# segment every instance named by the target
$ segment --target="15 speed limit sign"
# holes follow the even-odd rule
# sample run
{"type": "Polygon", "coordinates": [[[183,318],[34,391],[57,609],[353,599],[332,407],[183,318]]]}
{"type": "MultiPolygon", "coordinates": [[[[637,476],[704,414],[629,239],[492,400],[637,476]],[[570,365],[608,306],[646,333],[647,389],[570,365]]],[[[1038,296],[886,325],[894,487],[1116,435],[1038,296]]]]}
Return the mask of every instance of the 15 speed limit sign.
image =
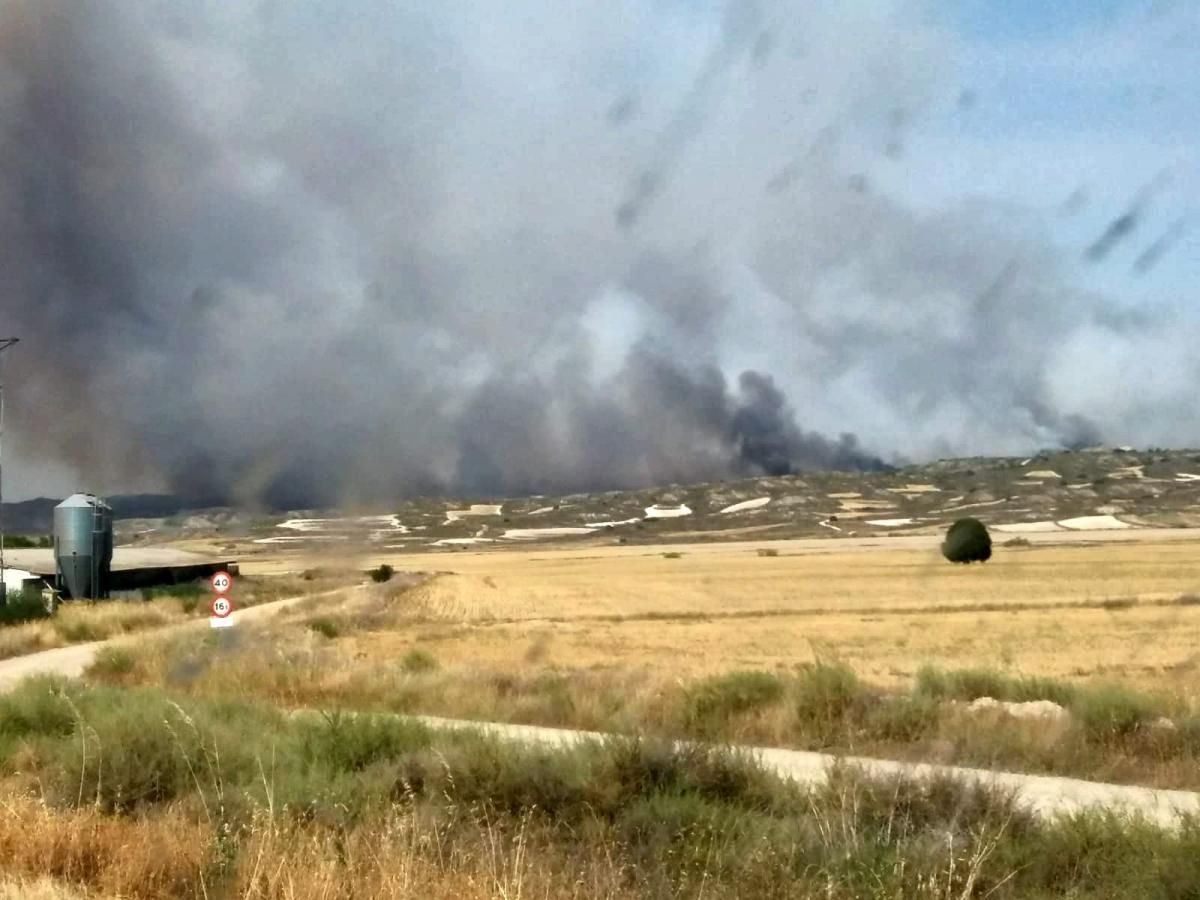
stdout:
{"type": "Polygon", "coordinates": [[[215,593],[219,595],[225,594],[230,590],[233,580],[230,574],[226,571],[222,570],[214,574],[211,579],[211,585],[215,593]]]}

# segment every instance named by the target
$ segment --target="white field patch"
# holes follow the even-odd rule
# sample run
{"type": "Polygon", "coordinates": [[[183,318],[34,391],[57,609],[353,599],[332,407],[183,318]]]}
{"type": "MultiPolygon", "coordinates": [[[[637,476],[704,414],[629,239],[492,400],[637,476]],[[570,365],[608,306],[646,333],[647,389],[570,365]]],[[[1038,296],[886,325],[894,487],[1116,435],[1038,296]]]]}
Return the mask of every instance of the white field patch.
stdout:
{"type": "Polygon", "coordinates": [[[720,510],[720,514],[727,514],[741,512],[761,508],[767,506],[771,501],[771,497],[761,497],[732,504],[720,510]]]}
{"type": "Polygon", "coordinates": [[[848,499],[843,499],[838,502],[842,510],[850,512],[889,511],[896,509],[895,504],[886,500],[874,500],[864,499],[860,500],[848,499]]]}
{"type": "Polygon", "coordinates": [[[1200,482],[1200,474],[1186,473],[1176,473],[1175,481],[1180,482],[1200,482]]]}
{"type": "Polygon", "coordinates": [[[555,511],[555,506],[546,506],[533,510],[527,514],[532,516],[536,515],[541,515],[549,513],[555,511]]]}
{"type": "Polygon", "coordinates": [[[375,532],[408,533],[408,528],[401,523],[398,516],[391,514],[386,515],[354,517],[350,518],[302,518],[290,519],[278,524],[277,528],[306,533],[358,531],[364,526],[375,525],[375,532]]]}
{"type": "Polygon", "coordinates": [[[307,533],[303,536],[280,536],[256,539],[252,543],[259,544],[279,544],[308,543],[322,541],[345,541],[350,539],[350,535],[338,534],[307,533]]]}
{"type": "Polygon", "coordinates": [[[830,493],[826,495],[828,498],[835,499],[853,499],[862,497],[861,492],[842,492],[838,493],[830,493]]]}
{"type": "Polygon", "coordinates": [[[324,530],[325,524],[332,520],[326,519],[290,519],[280,523],[275,527],[279,528],[307,532],[324,530]]]}
{"type": "Polygon", "coordinates": [[[841,528],[833,524],[827,520],[822,520],[818,522],[818,526],[824,527],[837,532],[841,532],[843,530],[841,528]]]}
{"type": "Polygon", "coordinates": [[[593,529],[608,528],[634,524],[643,521],[640,517],[629,518],[631,519],[621,520],[605,521],[588,523],[587,527],[593,529]]]}
{"type": "Polygon", "coordinates": [[[541,538],[551,538],[584,535],[593,533],[597,527],[580,527],[566,526],[562,527],[508,529],[502,535],[503,539],[516,540],[535,540],[541,538]]]}
{"type": "Polygon", "coordinates": [[[1096,515],[1071,518],[1057,521],[1059,525],[1065,528],[1073,530],[1110,530],[1127,529],[1133,527],[1111,515],[1096,515]]]}
{"type": "Polygon", "coordinates": [[[1030,479],[1042,480],[1057,479],[1061,477],[1058,473],[1052,470],[1035,470],[1024,473],[1025,478],[1030,479]]]}
{"type": "Polygon", "coordinates": [[[952,507],[942,509],[934,510],[934,513],[941,514],[956,512],[968,509],[983,507],[993,506],[1009,502],[1005,499],[998,499],[990,501],[984,501],[952,507]]]}
{"type": "Polygon", "coordinates": [[[447,538],[434,541],[430,546],[443,546],[468,545],[495,542],[494,539],[474,537],[472,538],[447,538]]]}
{"type": "Polygon", "coordinates": [[[1035,522],[1013,523],[1003,523],[992,526],[993,530],[1004,533],[1034,533],[1058,531],[1062,530],[1055,521],[1037,521],[1035,522]]]}
{"type": "Polygon", "coordinates": [[[480,516],[497,516],[501,515],[502,509],[502,505],[498,504],[472,504],[469,508],[458,510],[447,510],[445,524],[449,524],[467,517],[480,516]]]}
{"type": "Polygon", "coordinates": [[[1117,468],[1110,473],[1110,476],[1114,478],[1123,478],[1144,479],[1144,465],[1132,465],[1130,466],[1117,468]]]}
{"type": "Polygon", "coordinates": [[[645,516],[647,519],[670,518],[676,518],[686,516],[692,514],[692,510],[684,504],[673,507],[667,507],[656,505],[645,508],[645,516]]]}
{"type": "Polygon", "coordinates": [[[896,518],[894,519],[885,519],[865,520],[865,524],[882,527],[899,527],[912,524],[916,521],[912,518],[896,518]]]}
{"type": "Polygon", "coordinates": [[[941,489],[931,484],[923,484],[909,483],[900,487],[886,489],[891,492],[903,494],[917,494],[941,492],[941,489]]]}

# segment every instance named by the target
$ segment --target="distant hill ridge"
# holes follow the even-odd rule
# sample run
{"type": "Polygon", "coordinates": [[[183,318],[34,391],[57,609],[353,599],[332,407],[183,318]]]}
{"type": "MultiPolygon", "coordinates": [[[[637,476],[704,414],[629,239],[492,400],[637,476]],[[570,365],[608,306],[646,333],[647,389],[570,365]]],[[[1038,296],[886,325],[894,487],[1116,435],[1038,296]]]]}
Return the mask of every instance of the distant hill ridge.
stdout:
{"type": "MultiPolygon", "coordinates": [[[[23,533],[36,534],[50,533],[53,526],[53,510],[63,499],[40,497],[29,500],[3,504],[3,522],[6,533],[17,534],[23,533]]],[[[158,518],[175,515],[194,507],[176,496],[164,494],[129,494],[103,497],[112,506],[115,519],[144,518],[158,518]]]]}

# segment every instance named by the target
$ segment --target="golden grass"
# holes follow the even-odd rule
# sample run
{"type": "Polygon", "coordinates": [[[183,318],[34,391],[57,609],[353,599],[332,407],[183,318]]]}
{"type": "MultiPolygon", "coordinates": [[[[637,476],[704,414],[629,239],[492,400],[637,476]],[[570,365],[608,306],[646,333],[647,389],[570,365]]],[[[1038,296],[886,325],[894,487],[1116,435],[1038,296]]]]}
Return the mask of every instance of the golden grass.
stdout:
{"type": "Polygon", "coordinates": [[[211,839],[203,827],[171,811],[155,818],[135,820],[106,817],[93,809],[53,810],[33,798],[9,793],[0,800],[0,876],[19,884],[18,879],[32,880],[47,897],[74,897],[72,890],[79,885],[104,895],[143,898],[186,895],[188,887],[198,882],[211,852],[211,839]]]}
{"type": "MultiPolygon", "coordinates": [[[[438,601],[449,619],[557,619],[609,615],[627,616],[672,613],[729,614],[770,610],[841,611],[907,608],[1058,605],[1117,597],[1164,598],[1200,589],[1200,555],[1190,543],[1037,546],[1017,551],[999,551],[987,565],[959,566],[947,564],[936,550],[838,550],[834,541],[824,553],[791,554],[785,549],[776,557],[758,557],[756,544],[620,548],[598,548],[572,553],[534,550],[450,555],[438,558],[438,568],[455,572],[457,578],[440,580],[438,601]],[[681,560],[662,559],[667,551],[682,553],[681,560]]],[[[399,559],[398,568],[431,568],[429,555],[399,559]]]]}
{"type": "Polygon", "coordinates": [[[188,618],[177,600],[165,598],[148,602],[133,602],[67,603],[61,605],[53,618],[0,628],[0,659],[65,646],[69,644],[98,640],[184,621],[188,618]]]}
{"type": "Polygon", "coordinates": [[[51,809],[35,799],[17,794],[0,795],[0,900],[154,900],[177,897],[225,897],[243,900],[357,900],[364,897],[397,900],[484,900],[488,898],[553,897],[621,898],[631,896],[623,887],[624,871],[607,847],[597,847],[584,858],[570,857],[519,829],[516,833],[479,818],[475,833],[447,844],[444,828],[410,810],[345,831],[308,824],[283,824],[263,814],[239,837],[235,865],[223,876],[217,869],[219,850],[213,831],[174,807],[150,817],[126,818],[103,815],[93,809],[51,809]]]}
{"type": "Polygon", "coordinates": [[[86,893],[45,877],[31,880],[21,879],[0,879],[0,900],[84,900],[89,897],[93,900],[109,900],[91,892],[86,893]]]}
{"type": "MultiPolygon", "coordinates": [[[[1001,548],[987,565],[951,566],[934,550],[842,550],[760,557],[757,545],[695,545],[678,548],[682,558],[664,559],[662,547],[462,553],[439,558],[440,568],[451,570],[420,587],[407,601],[411,613],[425,620],[353,637],[344,642],[349,660],[392,660],[419,643],[447,664],[512,665],[529,658],[563,668],[615,667],[648,670],[664,677],[687,677],[738,668],[790,667],[819,657],[840,659],[880,684],[903,684],[923,662],[950,668],[980,665],[1070,679],[1119,678],[1140,687],[1175,690],[1191,698],[1200,694],[1200,605],[1177,605],[1178,597],[1200,593],[1200,555],[1190,541],[1001,548]]],[[[399,567],[430,567],[427,555],[392,560],[399,567]]]]}

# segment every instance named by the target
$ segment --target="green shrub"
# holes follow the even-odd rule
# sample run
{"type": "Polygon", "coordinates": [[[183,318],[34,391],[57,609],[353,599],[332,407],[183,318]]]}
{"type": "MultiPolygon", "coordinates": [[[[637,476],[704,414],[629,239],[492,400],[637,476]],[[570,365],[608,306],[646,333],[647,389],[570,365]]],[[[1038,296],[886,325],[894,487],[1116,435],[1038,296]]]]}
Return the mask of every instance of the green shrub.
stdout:
{"type": "Polygon", "coordinates": [[[783,681],[771,673],[759,671],[737,671],[704,679],[689,689],[684,696],[685,721],[692,730],[704,733],[711,733],[727,723],[731,717],[777,703],[785,693],[783,681]]]}
{"type": "Polygon", "coordinates": [[[384,583],[390,580],[394,573],[393,567],[385,563],[373,569],[369,570],[369,575],[374,583],[384,583]]]}
{"type": "Polygon", "coordinates": [[[775,548],[758,548],[756,552],[759,557],[779,557],[779,551],[775,548]]]}
{"type": "Polygon", "coordinates": [[[927,738],[937,730],[941,715],[939,703],[929,695],[900,695],[887,698],[872,708],[869,714],[867,725],[873,735],[881,739],[907,743],[918,742],[927,738]]]}
{"type": "Polygon", "coordinates": [[[63,696],[64,681],[56,677],[37,676],[24,681],[10,693],[0,693],[0,764],[2,764],[9,748],[18,740],[33,737],[62,737],[70,735],[76,727],[76,717],[71,705],[63,696]]]}
{"type": "Polygon", "coordinates": [[[97,623],[81,618],[57,619],[54,623],[54,629],[65,642],[72,643],[90,642],[104,639],[109,636],[108,632],[97,623]]]}
{"type": "Polygon", "coordinates": [[[22,535],[6,534],[3,538],[3,547],[6,549],[23,549],[48,548],[52,546],[52,539],[47,535],[22,535]]]}
{"type": "Polygon", "coordinates": [[[39,596],[31,596],[22,591],[10,592],[5,603],[0,603],[0,627],[8,625],[15,625],[47,618],[51,615],[45,604],[39,596]]]}
{"type": "Polygon", "coordinates": [[[136,656],[127,648],[108,646],[103,646],[98,649],[88,670],[88,674],[109,679],[119,679],[133,672],[136,666],[136,656]]]}
{"type": "Polygon", "coordinates": [[[968,517],[957,520],[949,529],[941,549],[946,559],[955,563],[985,562],[991,557],[992,542],[986,528],[979,520],[968,517]]]}
{"type": "Polygon", "coordinates": [[[1078,689],[1071,684],[1050,678],[1014,676],[990,669],[943,670],[927,665],[921,667],[916,675],[913,691],[914,696],[943,700],[970,701],[984,697],[1010,702],[1024,702],[1040,700],[1048,700],[1068,707],[1075,699],[1078,689]]]}
{"type": "Polygon", "coordinates": [[[683,553],[676,551],[669,551],[662,554],[663,558],[668,559],[679,559],[683,557],[683,553]]]}
{"type": "Polygon", "coordinates": [[[822,743],[831,742],[849,730],[865,710],[869,700],[867,692],[855,673],[846,664],[818,662],[805,667],[797,675],[794,685],[794,707],[799,725],[822,743]]]}
{"type": "Polygon", "coordinates": [[[322,714],[320,721],[307,720],[300,727],[300,749],[307,764],[331,769],[338,772],[360,772],[376,762],[395,760],[404,755],[430,747],[433,733],[421,723],[397,717],[334,712],[322,714]]]}
{"type": "Polygon", "coordinates": [[[206,610],[208,605],[204,601],[209,595],[209,591],[204,583],[197,581],[178,584],[159,586],[141,589],[141,596],[144,601],[149,602],[164,598],[177,599],[182,611],[189,615],[193,614],[203,605],[206,610]]]}
{"type": "Polygon", "coordinates": [[[1164,714],[1165,706],[1155,699],[1117,685],[1102,685],[1078,691],[1070,708],[1072,713],[1084,728],[1089,737],[1104,742],[1127,737],[1164,714]]]}
{"type": "Polygon", "coordinates": [[[401,659],[401,667],[406,673],[417,674],[434,670],[438,668],[437,660],[428,652],[418,648],[413,648],[401,659]]]}
{"type": "Polygon", "coordinates": [[[306,624],[309,629],[323,636],[328,639],[334,639],[340,636],[342,632],[341,624],[334,618],[327,616],[321,616],[309,620],[306,624]]]}

